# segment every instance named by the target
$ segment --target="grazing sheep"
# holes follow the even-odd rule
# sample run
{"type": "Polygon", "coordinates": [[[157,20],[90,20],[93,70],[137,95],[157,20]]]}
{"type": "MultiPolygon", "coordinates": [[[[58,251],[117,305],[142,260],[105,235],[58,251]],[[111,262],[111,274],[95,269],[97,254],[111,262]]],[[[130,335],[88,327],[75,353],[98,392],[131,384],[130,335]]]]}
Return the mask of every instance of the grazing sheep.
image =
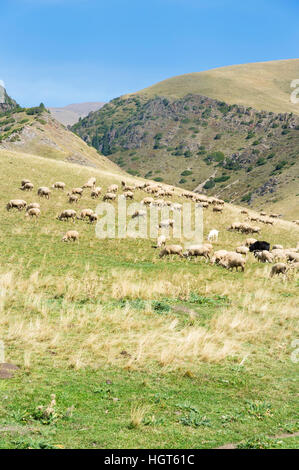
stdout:
{"type": "Polygon", "coordinates": [[[80,218],[78,215],[77,219],[81,219],[82,220],[86,218],[87,217],[89,217],[92,213],[93,215],[93,210],[88,208],[87,209],[83,209],[80,214],[80,218]]]}
{"type": "Polygon", "coordinates": [[[20,211],[25,208],[26,208],[27,204],[26,201],[18,199],[14,199],[16,200],[10,200],[8,204],[6,206],[7,211],[11,211],[10,210],[15,208],[19,210],[20,211]]]}
{"type": "Polygon", "coordinates": [[[212,229],[209,233],[207,238],[209,242],[210,241],[218,241],[218,237],[219,231],[215,229],[212,229]]]}
{"type": "Polygon", "coordinates": [[[260,212],[260,216],[265,217],[268,215],[264,212],[260,212]]]}
{"type": "Polygon", "coordinates": [[[25,216],[30,216],[31,218],[35,217],[37,219],[40,215],[41,212],[39,208],[29,208],[31,209],[27,210],[25,216]]]}
{"type": "Polygon", "coordinates": [[[65,183],[63,182],[55,182],[52,186],[53,189],[57,189],[64,190],[65,188],[65,183]]]}
{"type": "Polygon", "coordinates": [[[165,256],[172,255],[178,255],[181,257],[183,257],[183,249],[181,245],[166,245],[162,251],[160,252],[159,257],[161,258],[165,256]]]}
{"type": "Polygon", "coordinates": [[[37,193],[39,197],[46,197],[44,198],[49,199],[51,192],[51,190],[47,187],[39,187],[37,193]]]}
{"type": "Polygon", "coordinates": [[[27,211],[32,208],[36,208],[40,209],[40,204],[38,203],[31,203],[27,206],[26,211],[27,211]]]}
{"type": "Polygon", "coordinates": [[[116,198],[116,194],[111,192],[109,192],[105,194],[103,198],[103,201],[110,200],[110,201],[114,201],[116,198]]]}
{"type": "Polygon", "coordinates": [[[60,215],[57,218],[57,219],[62,221],[63,220],[67,220],[72,219],[74,223],[75,221],[76,215],[76,211],[71,209],[67,209],[67,210],[62,211],[60,215]]]}
{"type": "Polygon", "coordinates": [[[22,185],[20,189],[24,191],[32,191],[34,187],[34,186],[31,182],[27,182],[23,185],[22,185]]]}
{"type": "Polygon", "coordinates": [[[166,236],[164,235],[160,235],[159,237],[158,235],[157,242],[157,247],[160,247],[166,244],[166,236]]]}
{"type": "Polygon", "coordinates": [[[150,206],[153,202],[154,204],[154,199],[151,197],[148,197],[144,198],[141,202],[141,204],[148,206],[150,206]]]}
{"type": "Polygon", "coordinates": [[[117,184],[114,184],[110,185],[107,189],[107,193],[114,193],[118,191],[118,186],[117,184]]]}
{"type": "Polygon", "coordinates": [[[292,262],[299,262],[299,253],[288,251],[286,254],[287,261],[292,262]]]}
{"type": "Polygon", "coordinates": [[[296,224],[297,225],[299,225],[299,220],[293,220],[292,222],[296,224]]]}
{"type": "Polygon", "coordinates": [[[184,257],[201,256],[205,257],[206,261],[210,260],[210,251],[209,247],[202,245],[190,245],[186,250],[183,255],[184,257]]]}
{"type": "Polygon", "coordinates": [[[247,238],[245,241],[245,246],[250,247],[250,245],[253,245],[256,241],[257,243],[257,240],[253,238],[247,238]]]}
{"type": "Polygon", "coordinates": [[[237,247],[235,251],[240,254],[247,255],[248,251],[249,253],[249,248],[246,246],[240,246],[238,247],[237,247]]]}
{"type": "Polygon", "coordinates": [[[222,213],[223,209],[223,207],[219,206],[214,206],[213,208],[213,212],[215,212],[222,213]]]}
{"type": "Polygon", "coordinates": [[[228,254],[228,251],[226,250],[217,250],[219,251],[215,251],[213,256],[210,261],[211,261],[212,264],[219,264],[220,260],[228,254]]]}
{"type": "Polygon", "coordinates": [[[72,194],[77,195],[81,197],[83,194],[83,188],[79,187],[75,187],[77,188],[72,188],[71,192],[66,194],[68,195],[66,196],[70,196],[72,194]]]}
{"type": "Polygon", "coordinates": [[[240,213],[243,214],[248,215],[248,211],[246,209],[242,209],[240,213]]]}
{"type": "Polygon", "coordinates": [[[28,179],[23,179],[21,182],[21,186],[23,186],[28,183],[30,183],[32,182],[28,179]]]}
{"type": "Polygon", "coordinates": [[[228,231],[235,230],[240,231],[240,229],[242,225],[242,223],[240,222],[234,222],[230,225],[231,226],[227,228],[228,231]]]}
{"type": "Polygon", "coordinates": [[[266,262],[271,263],[273,263],[274,259],[274,258],[273,254],[266,250],[262,250],[264,251],[256,251],[255,250],[254,255],[258,260],[258,261],[266,263],[266,262]]]}
{"type": "Polygon", "coordinates": [[[124,195],[126,199],[133,199],[134,197],[134,193],[131,191],[127,191],[122,194],[124,195]]]}
{"type": "Polygon", "coordinates": [[[159,223],[158,228],[163,228],[172,227],[173,229],[174,224],[174,220],[172,219],[165,219],[163,220],[159,223]]]}
{"type": "Polygon", "coordinates": [[[97,222],[98,218],[98,215],[95,213],[93,213],[88,216],[89,218],[89,222],[92,223],[97,222]]]}
{"type": "Polygon", "coordinates": [[[96,187],[92,190],[94,191],[91,191],[91,198],[98,198],[101,193],[102,189],[101,187],[96,187]]]}
{"type": "Polygon", "coordinates": [[[288,266],[284,263],[278,263],[273,265],[270,273],[270,277],[273,277],[275,275],[282,274],[286,274],[286,273],[288,270],[288,266]]]}
{"type": "Polygon", "coordinates": [[[260,220],[258,215],[251,215],[253,216],[249,216],[248,219],[248,220],[253,221],[259,221],[260,220]]]}
{"type": "Polygon", "coordinates": [[[284,250],[278,249],[273,249],[271,253],[272,253],[273,256],[275,261],[287,260],[286,259],[286,252],[284,250]]]}
{"type": "Polygon", "coordinates": [[[71,241],[76,242],[74,241],[79,241],[79,233],[77,231],[73,230],[70,230],[65,233],[66,234],[62,237],[62,241],[67,242],[67,241],[71,241]]]}
{"type": "Polygon", "coordinates": [[[278,218],[281,216],[278,214],[272,213],[268,215],[270,216],[268,217],[274,218],[278,218]]]}
{"type": "Polygon", "coordinates": [[[241,224],[240,228],[239,230],[243,233],[248,233],[246,234],[253,233],[259,233],[261,231],[260,227],[256,226],[251,226],[248,224],[241,224]]]}
{"type": "Polygon", "coordinates": [[[136,210],[132,216],[132,218],[141,217],[147,216],[145,215],[147,214],[146,210],[136,210]]]}
{"type": "Polygon", "coordinates": [[[95,177],[91,177],[82,187],[83,189],[88,188],[92,188],[94,187],[96,183],[96,179],[95,177]]]}
{"type": "Polygon", "coordinates": [[[68,202],[72,204],[73,203],[78,203],[79,198],[78,195],[72,194],[69,197],[68,202]]]}
{"type": "Polygon", "coordinates": [[[252,244],[249,247],[249,251],[251,252],[260,251],[267,250],[265,251],[270,251],[270,245],[268,242],[264,241],[256,241],[256,242],[252,244]]]}
{"type": "Polygon", "coordinates": [[[265,224],[272,225],[274,224],[274,221],[269,218],[260,218],[259,221],[265,224]]]}
{"type": "Polygon", "coordinates": [[[238,269],[238,267],[241,267],[241,270],[244,272],[246,260],[241,256],[243,255],[233,252],[228,252],[219,262],[219,264],[227,269],[231,269],[236,268],[236,272],[238,269]]]}
{"type": "Polygon", "coordinates": [[[273,244],[272,250],[275,249],[283,250],[283,246],[279,244],[275,244],[274,246],[273,244]]]}

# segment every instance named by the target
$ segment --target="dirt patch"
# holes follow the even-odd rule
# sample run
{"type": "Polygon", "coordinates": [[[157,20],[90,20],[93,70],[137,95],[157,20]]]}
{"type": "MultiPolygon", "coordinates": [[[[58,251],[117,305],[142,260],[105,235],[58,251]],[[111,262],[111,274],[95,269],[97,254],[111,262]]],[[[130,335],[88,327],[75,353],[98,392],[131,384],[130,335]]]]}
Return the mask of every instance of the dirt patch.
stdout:
{"type": "Polygon", "coordinates": [[[15,372],[15,371],[19,369],[19,367],[14,364],[8,363],[0,363],[0,379],[8,379],[12,378],[15,372]]]}

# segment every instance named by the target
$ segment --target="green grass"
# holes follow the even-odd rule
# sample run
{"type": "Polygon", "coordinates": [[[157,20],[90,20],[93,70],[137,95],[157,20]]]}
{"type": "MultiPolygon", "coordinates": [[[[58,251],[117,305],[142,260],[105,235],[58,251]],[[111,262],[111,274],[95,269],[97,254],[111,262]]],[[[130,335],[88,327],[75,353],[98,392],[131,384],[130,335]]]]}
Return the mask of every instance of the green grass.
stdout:
{"type": "MultiPolygon", "coordinates": [[[[229,443],[247,447],[298,447],[298,437],[275,438],[283,434],[297,432],[297,365],[290,360],[292,339],[298,338],[297,305],[297,277],[269,279],[270,266],[257,263],[250,254],[244,273],[230,272],[201,260],[159,259],[152,240],[97,240],[94,227],[86,222],[66,223],[55,220],[58,211],[68,207],[66,193],[53,191],[50,200],[41,200],[41,218],[36,222],[27,220],[22,212],[6,212],[5,205],[9,199],[22,197],[29,202],[37,200],[36,190],[39,185],[49,185],[58,180],[66,181],[67,189],[80,185],[93,175],[105,190],[109,184],[120,181],[120,175],[47,159],[0,151],[0,171],[7,176],[1,183],[0,202],[1,240],[0,263],[0,339],[4,341],[7,361],[20,366],[12,379],[0,381],[0,448],[213,448],[229,443]],[[62,243],[61,237],[70,227],[80,231],[80,244],[62,243]],[[22,178],[30,178],[35,185],[34,192],[25,194],[18,189],[22,178]],[[46,413],[54,393],[56,404],[46,413]]],[[[205,236],[212,227],[220,228],[219,241],[214,247],[234,249],[245,237],[225,230],[231,221],[241,217],[239,208],[227,205],[220,215],[205,210],[205,236]]],[[[262,238],[286,246],[297,245],[298,228],[279,220],[273,227],[262,226],[262,238]]],[[[87,190],[75,210],[97,205],[87,190]]],[[[137,201],[146,195],[142,192],[136,192],[137,201]]],[[[173,200],[182,200],[177,194],[173,200]]]]}

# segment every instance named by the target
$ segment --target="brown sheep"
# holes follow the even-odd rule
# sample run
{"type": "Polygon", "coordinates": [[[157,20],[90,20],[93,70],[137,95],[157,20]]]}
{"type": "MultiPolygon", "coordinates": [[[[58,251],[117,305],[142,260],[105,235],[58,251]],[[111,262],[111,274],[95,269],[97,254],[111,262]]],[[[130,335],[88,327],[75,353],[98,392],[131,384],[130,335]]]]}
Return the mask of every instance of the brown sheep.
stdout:
{"type": "Polygon", "coordinates": [[[78,195],[72,194],[69,197],[68,201],[70,204],[74,203],[78,203],[79,198],[78,195]]]}
{"type": "Polygon", "coordinates": [[[40,209],[40,204],[38,203],[31,203],[27,206],[26,211],[27,211],[32,208],[36,208],[40,209]]]}
{"type": "Polygon", "coordinates": [[[102,189],[101,187],[97,187],[92,191],[91,192],[91,198],[98,198],[101,193],[102,189]]]}
{"type": "Polygon", "coordinates": [[[30,216],[31,218],[35,217],[36,219],[40,216],[41,212],[39,208],[30,208],[30,209],[26,211],[26,215],[27,217],[30,216]]]}
{"type": "Polygon", "coordinates": [[[63,182],[55,182],[52,186],[53,189],[57,189],[64,190],[65,188],[65,183],[63,182]]]}
{"type": "Polygon", "coordinates": [[[77,195],[81,197],[83,194],[83,188],[79,187],[75,187],[77,188],[72,188],[71,192],[66,194],[68,195],[66,196],[71,196],[69,195],[73,194],[77,195]]]}
{"type": "Polygon", "coordinates": [[[282,274],[286,274],[286,273],[288,270],[288,266],[284,263],[277,263],[273,265],[270,273],[270,277],[272,277],[275,275],[282,274]]]}
{"type": "Polygon", "coordinates": [[[23,185],[22,185],[20,189],[24,191],[32,191],[34,187],[34,186],[31,182],[27,182],[23,185]]]}
{"type": "Polygon", "coordinates": [[[258,261],[266,263],[266,262],[271,263],[274,261],[274,257],[273,254],[266,250],[262,250],[264,251],[256,251],[255,250],[254,255],[258,260],[258,261]]]}
{"type": "Polygon", "coordinates": [[[134,197],[134,193],[132,191],[126,190],[123,195],[125,195],[123,196],[127,199],[133,199],[134,197]]]}
{"type": "Polygon", "coordinates": [[[67,220],[72,219],[74,223],[75,221],[76,215],[76,211],[71,209],[67,209],[67,210],[62,211],[60,215],[56,218],[59,220],[67,220]]]}
{"type": "Polygon", "coordinates": [[[111,192],[109,192],[105,194],[103,198],[103,201],[110,200],[110,201],[114,201],[116,198],[116,194],[111,192]]]}
{"type": "Polygon", "coordinates": [[[289,252],[286,253],[287,261],[292,262],[299,262],[299,253],[287,251],[289,252]]]}
{"type": "Polygon", "coordinates": [[[46,197],[44,198],[49,199],[51,192],[49,188],[47,187],[39,187],[37,193],[39,197],[46,197]]]}
{"type": "Polygon", "coordinates": [[[181,245],[166,245],[162,251],[160,252],[159,257],[161,258],[165,256],[172,255],[178,255],[181,257],[183,257],[183,249],[181,245]]]}
{"type": "Polygon", "coordinates": [[[90,217],[91,214],[93,214],[93,210],[88,208],[89,209],[83,209],[80,214],[81,215],[77,217],[77,219],[81,219],[82,220],[86,218],[86,217],[90,217]]]}
{"type": "Polygon", "coordinates": [[[191,245],[191,246],[187,248],[183,255],[184,257],[201,256],[205,257],[206,261],[210,260],[210,249],[208,246],[200,245],[191,245]]]}
{"type": "Polygon", "coordinates": [[[26,208],[27,204],[26,201],[18,199],[14,199],[16,200],[10,200],[6,207],[7,211],[11,211],[10,210],[15,208],[19,210],[20,211],[25,208],[26,208]]]}
{"type": "Polygon", "coordinates": [[[228,252],[219,262],[219,264],[227,269],[231,269],[236,268],[236,272],[238,269],[238,267],[241,267],[242,272],[244,272],[246,260],[241,256],[243,255],[233,252],[228,252]]]}
{"type": "Polygon", "coordinates": [[[246,246],[240,246],[238,247],[237,247],[235,251],[240,254],[247,255],[248,251],[249,253],[249,248],[246,246]]]}
{"type": "Polygon", "coordinates": [[[118,191],[118,186],[117,184],[114,184],[110,185],[107,189],[107,193],[113,193],[118,191]]]}
{"type": "Polygon", "coordinates": [[[227,255],[227,250],[218,250],[216,251],[215,251],[213,256],[210,261],[211,261],[212,264],[219,264],[220,261],[223,257],[227,255]]]}
{"type": "Polygon", "coordinates": [[[66,242],[67,241],[71,241],[76,242],[74,241],[79,241],[79,233],[76,231],[74,230],[70,230],[65,233],[66,234],[62,237],[62,241],[66,242]]]}

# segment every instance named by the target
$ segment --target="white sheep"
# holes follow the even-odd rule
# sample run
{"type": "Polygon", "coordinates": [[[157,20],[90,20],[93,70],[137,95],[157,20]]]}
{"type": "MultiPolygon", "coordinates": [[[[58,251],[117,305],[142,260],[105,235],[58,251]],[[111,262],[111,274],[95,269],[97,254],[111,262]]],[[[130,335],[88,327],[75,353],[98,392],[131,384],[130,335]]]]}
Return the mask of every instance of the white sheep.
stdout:
{"type": "Polygon", "coordinates": [[[27,210],[25,216],[33,218],[34,216],[36,219],[40,216],[41,212],[39,208],[29,208],[31,209],[27,210]]]}
{"type": "Polygon", "coordinates": [[[218,241],[218,237],[219,231],[215,229],[212,229],[209,233],[207,238],[209,242],[210,241],[218,241]]]}
{"type": "Polygon", "coordinates": [[[67,241],[79,241],[79,233],[77,231],[73,230],[70,230],[65,233],[66,234],[62,237],[62,241],[66,242],[67,241]]]}

